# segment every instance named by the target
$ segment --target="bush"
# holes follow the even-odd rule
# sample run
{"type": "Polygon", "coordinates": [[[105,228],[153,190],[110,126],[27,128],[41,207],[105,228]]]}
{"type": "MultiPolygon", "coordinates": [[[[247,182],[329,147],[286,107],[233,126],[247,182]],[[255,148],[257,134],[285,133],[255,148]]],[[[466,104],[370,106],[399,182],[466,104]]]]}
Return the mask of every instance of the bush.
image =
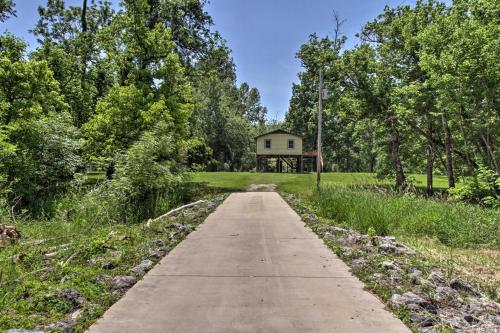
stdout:
{"type": "Polygon", "coordinates": [[[54,114],[42,118],[14,124],[8,127],[9,141],[15,143],[8,159],[4,160],[2,169],[7,177],[9,192],[8,199],[11,204],[21,200],[22,206],[30,208],[35,214],[46,208],[47,203],[51,202],[57,195],[64,192],[68,189],[77,169],[82,164],[79,155],[80,146],[77,129],[71,125],[70,115],[66,113],[54,114]]]}
{"type": "Polygon", "coordinates": [[[2,187],[8,206],[29,209],[36,214],[44,210],[47,203],[52,201],[59,194],[67,190],[80,161],[78,155],[79,147],[78,131],[72,124],[67,105],[60,93],[59,83],[54,79],[53,74],[45,61],[23,60],[25,44],[11,37],[2,37],[0,41],[4,44],[0,49],[0,176],[4,181],[2,187]]]}
{"type": "Polygon", "coordinates": [[[500,207],[500,177],[496,172],[483,165],[481,165],[472,177],[466,177],[454,188],[449,189],[450,198],[475,203],[479,203],[491,207],[500,207]]]}
{"type": "Polygon", "coordinates": [[[120,222],[137,222],[155,216],[170,209],[174,206],[189,199],[192,194],[188,189],[182,163],[185,153],[178,142],[173,139],[169,128],[165,123],[161,123],[150,132],[146,132],[128,151],[118,158],[114,179],[106,181],[100,186],[92,191],[85,198],[86,202],[84,210],[95,206],[94,212],[82,211],[85,215],[94,214],[98,220],[120,222]]]}
{"type": "Polygon", "coordinates": [[[204,171],[210,169],[213,165],[217,163],[212,157],[213,152],[206,142],[200,139],[196,138],[188,141],[187,144],[187,154],[186,163],[188,167],[191,171],[204,171]]]}

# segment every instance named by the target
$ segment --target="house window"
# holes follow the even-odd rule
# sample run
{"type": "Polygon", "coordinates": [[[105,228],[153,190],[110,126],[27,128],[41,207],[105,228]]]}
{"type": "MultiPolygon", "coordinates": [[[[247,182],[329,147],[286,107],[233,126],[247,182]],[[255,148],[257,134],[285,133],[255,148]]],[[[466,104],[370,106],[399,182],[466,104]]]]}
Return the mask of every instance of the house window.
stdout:
{"type": "Polygon", "coordinates": [[[265,142],[265,148],[267,149],[271,149],[271,139],[266,139],[265,142]]]}
{"type": "Polygon", "coordinates": [[[294,149],[294,141],[293,139],[289,139],[288,142],[288,149],[294,149]]]}

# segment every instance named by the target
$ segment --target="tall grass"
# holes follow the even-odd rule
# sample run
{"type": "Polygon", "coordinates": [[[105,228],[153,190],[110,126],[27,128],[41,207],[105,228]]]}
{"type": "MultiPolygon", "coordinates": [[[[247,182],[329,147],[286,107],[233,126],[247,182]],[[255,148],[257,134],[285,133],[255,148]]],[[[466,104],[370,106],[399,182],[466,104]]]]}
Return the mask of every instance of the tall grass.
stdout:
{"type": "Polygon", "coordinates": [[[500,248],[500,227],[499,210],[486,209],[481,207],[463,203],[449,203],[407,195],[399,195],[358,188],[338,186],[327,186],[312,195],[311,199],[319,209],[320,215],[333,220],[337,223],[367,233],[371,228],[379,235],[389,235],[419,237],[425,236],[437,239],[443,244],[454,247],[463,248],[481,246],[500,248]]]}

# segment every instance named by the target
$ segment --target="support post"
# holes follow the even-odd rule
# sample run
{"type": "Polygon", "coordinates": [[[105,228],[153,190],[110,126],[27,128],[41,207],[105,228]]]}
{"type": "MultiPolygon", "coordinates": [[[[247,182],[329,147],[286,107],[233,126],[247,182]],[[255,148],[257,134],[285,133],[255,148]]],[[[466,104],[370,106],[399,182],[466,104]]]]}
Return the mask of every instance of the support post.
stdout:
{"type": "Polygon", "coordinates": [[[319,90],[318,113],[318,122],[317,153],[316,165],[317,177],[317,189],[320,190],[321,168],[321,153],[322,119],[322,110],[323,88],[323,69],[320,69],[319,76],[319,90]]]}

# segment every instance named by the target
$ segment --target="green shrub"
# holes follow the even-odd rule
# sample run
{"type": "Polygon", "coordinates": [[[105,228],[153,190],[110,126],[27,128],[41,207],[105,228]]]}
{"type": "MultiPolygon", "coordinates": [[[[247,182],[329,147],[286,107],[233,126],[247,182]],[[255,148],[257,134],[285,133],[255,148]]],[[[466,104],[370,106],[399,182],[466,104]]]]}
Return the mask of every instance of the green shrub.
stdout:
{"type": "Polygon", "coordinates": [[[43,118],[15,124],[8,127],[11,142],[16,143],[11,155],[3,164],[10,191],[8,197],[11,204],[21,199],[22,206],[30,208],[31,212],[38,213],[59,194],[64,192],[68,189],[77,169],[81,164],[79,153],[80,146],[77,129],[71,125],[69,114],[63,113],[61,114],[52,114],[43,118]]]}
{"type": "Polygon", "coordinates": [[[189,190],[184,173],[183,160],[185,153],[179,142],[172,138],[170,127],[164,123],[160,123],[152,131],[147,132],[122,155],[118,159],[114,178],[106,181],[83,197],[84,202],[79,212],[81,219],[85,217],[94,220],[117,222],[135,222],[156,216],[170,209],[174,206],[189,199],[193,192],[189,190]]]}
{"type": "Polygon", "coordinates": [[[451,194],[451,198],[474,203],[480,203],[490,207],[500,207],[500,176],[494,171],[481,164],[472,177],[466,177],[454,188],[449,189],[449,193],[451,194]]]}
{"type": "Polygon", "coordinates": [[[187,152],[186,163],[188,167],[191,171],[202,171],[210,169],[213,165],[217,163],[212,156],[213,152],[206,142],[197,138],[187,141],[187,152]]]}
{"type": "Polygon", "coordinates": [[[80,163],[78,130],[72,125],[72,120],[63,97],[60,93],[59,83],[55,79],[46,61],[24,60],[22,56],[26,45],[12,38],[1,38],[5,44],[0,51],[0,176],[3,180],[4,195],[10,207],[16,206],[20,209],[28,208],[31,212],[38,213],[44,209],[47,202],[51,202],[59,194],[67,190],[77,167],[80,163]]]}

